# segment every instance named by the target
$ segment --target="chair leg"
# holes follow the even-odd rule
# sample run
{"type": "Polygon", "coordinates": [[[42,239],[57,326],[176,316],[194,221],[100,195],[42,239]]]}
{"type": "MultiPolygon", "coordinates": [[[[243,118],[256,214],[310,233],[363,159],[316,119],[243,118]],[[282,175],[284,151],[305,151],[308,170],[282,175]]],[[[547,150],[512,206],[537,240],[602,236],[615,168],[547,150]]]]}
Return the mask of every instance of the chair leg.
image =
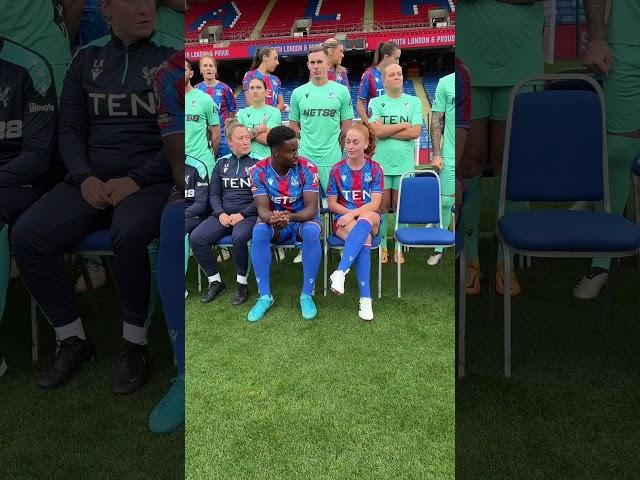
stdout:
{"type": "MultiPolygon", "coordinates": [[[[401,262],[397,261],[397,297],[401,299],[401,262]]],[[[396,246],[395,248],[398,255],[398,257],[401,251],[401,246],[396,239],[396,246]]]]}
{"type": "Polygon", "coordinates": [[[608,276],[607,283],[605,289],[605,296],[603,308],[603,320],[607,322],[612,318],[613,310],[613,300],[615,285],[616,271],[619,266],[620,259],[616,258],[612,258],[608,276]]]}
{"type": "Polygon", "coordinates": [[[38,361],[39,357],[39,340],[37,318],[37,305],[35,300],[32,295],[30,298],[31,325],[32,344],[31,352],[32,356],[32,360],[34,363],[38,361]]]}
{"type": "Polygon", "coordinates": [[[381,298],[382,280],[382,270],[381,253],[382,249],[381,246],[378,246],[378,298],[381,298]]]}
{"type": "Polygon", "coordinates": [[[464,249],[461,250],[458,260],[458,265],[459,269],[457,286],[458,290],[458,374],[458,378],[462,378],[465,376],[466,358],[466,304],[465,281],[466,261],[464,249]]]}
{"type": "Polygon", "coordinates": [[[495,319],[496,311],[496,301],[497,293],[495,289],[496,278],[497,262],[498,251],[499,245],[498,238],[494,233],[492,241],[491,260],[489,278],[488,280],[489,284],[488,288],[489,292],[489,319],[495,319]]]}
{"type": "Polygon", "coordinates": [[[324,251],[324,297],[328,296],[327,295],[328,277],[327,279],[328,273],[328,247],[325,238],[324,251]]]}
{"type": "Polygon", "coordinates": [[[503,267],[504,283],[505,285],[503,298],[504,296],[504,373],[505,377],[510,378],[511,376],[511,322],[511,291],[510,287],[511,275],[511,265],[510,251],[503,242],[502,246],[503,248],[504,262],[503,267]]]}

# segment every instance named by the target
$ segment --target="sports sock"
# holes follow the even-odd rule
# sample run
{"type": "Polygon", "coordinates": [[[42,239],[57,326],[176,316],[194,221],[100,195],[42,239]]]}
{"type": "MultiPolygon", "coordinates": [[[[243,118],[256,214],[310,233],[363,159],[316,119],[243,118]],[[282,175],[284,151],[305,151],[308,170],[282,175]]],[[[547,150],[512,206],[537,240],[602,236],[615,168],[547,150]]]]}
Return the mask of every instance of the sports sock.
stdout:
{"type": "Polygon", "coordinates": [[[371,232],[372,227],[369,221],[360,218],[349,233],[346,240],[343,254],[340,262],[337,269],[345,272],[350,268],[363,246],[371,232]]]}
{"type": "Polygon", "coordinates": [[[55,332],[57,341],[60,342],[68,338],[75,336],[85,341],[86,337],[80,317],[78,318],[71,323],[63,326],[53,327],[55,332]]]}
{"type": "Polygon", "coordinates": [[[482,176],[476,176],[468,179],[464,179],[465,188],[468,194],[467,201],[464,208],[464,214],[461,219],[461,227],[465,234],[465,253],[468,261],[479,261],[478,246],[479,229],[482,195],[481,182],[482,176]]]}
{"type": "Polygon", "coordinates": [[[271,258],[270,243],[273,233],[272,228],[264,223],[257,223],[253,229],[251,253],[251,257],[254,267],[254,271],[260,296],[270,296],[270,270],[271,258]]]}
{"type": "Polygon", "coordinates": [[[219,273],[216,274],[208,277],[208,282],[211,283],[215,281],[222,282],[221,277],[219,273]]]}
{"type": "Polygon", "coordinates": [[[312,295],[317,275],[321,260],[322,251],[320,241],[320,228],[318,224],[314,222],[304,222],[300,229],[300,235],[302,239],[302,257],[303,275],[304,281],[302,290],[302,294],[312,295]]]}
{"type": "Polygon", "coordinates": [[[145,326],[138,326],[123,322],[123,338],[128,341],[135,344],[142,345],[147,345],[147,332],[148,328],[145,326]]]}
{"type": "Polygon", "coordinates": [[[247,280],[247,276],[244,276],[237,274],[236,281],[240,284],[247,285],[248,281],[247,280]]]}
{"type": "MultiPolygon", "coordinates": [[[[640,138],[629,137],[607,134],[609,187],[611,212],[618,215],[622,215],[629,196],[630,170],[635,157],[640,153],[640,138]]],[[[599,267],[609,271],[611,258],[594,258],[591,265],[593,267],[599,267]]],[[[600,212],[603,205],[599,205],[600,212]]]]}
{"type": "Polygon", "coordinates": [[[355,268],[356,278],[358,282],[361,298],[371,298],[370,285],[371,257],[371,248],[368,246],[363,246],[354,262],[355,268]]]}

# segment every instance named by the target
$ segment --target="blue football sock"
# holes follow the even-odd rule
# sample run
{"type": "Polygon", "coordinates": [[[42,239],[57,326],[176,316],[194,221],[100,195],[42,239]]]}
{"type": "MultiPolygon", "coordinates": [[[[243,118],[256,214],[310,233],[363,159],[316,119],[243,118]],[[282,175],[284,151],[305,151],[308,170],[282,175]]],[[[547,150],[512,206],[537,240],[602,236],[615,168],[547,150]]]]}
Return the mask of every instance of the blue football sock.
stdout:
{"type": "Polygon", "coordinates": [[[271,255],[270,244],[273,234],[272,226],[262,223],[257,223],[254,228],[252,236],[251,257],[252,262],[260,296],[270,296],[270,273],[271,255]]]}
{"type": "Polygon", "coordinates": [[[367,246],[363,246],[354,262],[355,266],[356,278],[358,282],[361,298],[371,298],[370,285],[371,259],[371,248],[367,246]]]}
{"type": "Polygon", "coordinates": [[[361,219],[356,222],[356,224],[349,233],[346,240],[342,258],[338,266],[338,270],[345,272],[350,268],[363,247],[363,246],[371,232],[371,225],[367,220],[361,219]]]}
{"type": "Polygon", "coordinates": [[[158,288],[162,302],[167,326],[172,344],[174,353],[176,357],[179,374],[184,374],[185,370],[185,307],[184,294],[185,286],[183,270],[183,256],[179,254],[184,239],[183,235],[184,221],[184,202],[173,202],[166,206],[162,215],[161,224],[161,231],[157,264],[157,274],[158,288]]]}
{"type": "Polygon", "coordinates": [[[303,294],[312,295],[319,268],[321,261],[321,257],[322,253],[320,241],[320,229],[318,224],[314,222],[304,222],[300,229],[300,235],[302,239],[302,261],[304,282],[302,292],[303,294]]]}

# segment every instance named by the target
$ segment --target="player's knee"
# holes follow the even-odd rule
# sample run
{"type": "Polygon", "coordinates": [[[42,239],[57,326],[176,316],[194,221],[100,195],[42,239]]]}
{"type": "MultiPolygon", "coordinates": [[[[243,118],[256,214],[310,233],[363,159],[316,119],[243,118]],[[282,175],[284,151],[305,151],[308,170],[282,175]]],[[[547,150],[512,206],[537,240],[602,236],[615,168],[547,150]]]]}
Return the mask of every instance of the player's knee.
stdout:
{"type": "Polygon", "coordinates": [[[487,162],[487,159],[485,153],[479,150],[469,148],[465,150],[460,162],[457,167],[460,172],[459,174],[464,178],[470,178],[483,174],[484,168],[487,162]]]}
{"type": "Polygon", "coordinates": [[[126,225],[122,226],[112,227],[111,234],[114,251],[127,250],[132,250],[140,248],[145,248],[154,240],[154,236],[144,229],[134,225],[126,225]]]}
{"type": "Polygon", "coordinates": [[[453,206],[455,202],[455,196],[451,195],[441,195],[441,200],[443,208],[444,207],[449,207],[449,208],[453,206]]]}
{"type": "Polygon", "coordinates": [[[41,247],[47,246],[43,240],[37,241],[41,237],[37,233],[32,222],[18,220],[11,230],[10,237],[11,248],[15,257],[18,261],[30,255],[41,247]]]}
{"type": "Polygon", "coordinates": [[[379,222],[379,216],[377,213],[373,212],[365,212],[359,217],[367,221],[374,227],[378,226],[379,222]]]}
{"type": "Polygon", "coordinates": [[[320,228],[318,224],[314,222],[305,222],[302,226],[300,230],[300,235],[304,243],[319,242],[320,238],[320,228]]]}
{"type": "Polygon", "coordinates": [[[203,233],[197,228],[187,235],[189,243],[192,247],[195,246],[195,247],[206,246],[207,242],[203,233]]]}
{"type": "Polygon", "coordinates": [[[262,223],[257,223],[253,229],[252,234],[252,242],[257,245],[258,244],[269,244],[272,236],[272,228],[266,224],[262,223]]]}

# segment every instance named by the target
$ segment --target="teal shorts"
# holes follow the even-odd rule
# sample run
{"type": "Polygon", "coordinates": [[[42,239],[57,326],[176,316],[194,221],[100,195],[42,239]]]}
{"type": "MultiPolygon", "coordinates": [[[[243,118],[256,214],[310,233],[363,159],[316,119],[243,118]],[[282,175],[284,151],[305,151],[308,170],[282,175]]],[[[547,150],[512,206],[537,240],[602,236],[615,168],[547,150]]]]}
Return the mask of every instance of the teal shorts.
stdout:
{"type": "Polygon", "coordinates": [[[499,121],[506,121],[507,117],[508,103],[513,86],[507,86],[505,87],[472,87],[472,120],[477,120],[486,118],[499,121]]]}
{"type": "Polygon", "coordinates": [[[613,57],[613,64],[604,84],[604,91],[607,119],[607,131],[614,133],[626,133],[640,131],[640,118],[638,106],[640,106],[640,46],[615,44],[610,46],[613,57]]]}
{"type": "Polygon", "coordinates": [[[384,178],[384,188],[385,190],[389,189],[398,191],[400,187],[400,180],[402,176],[400,175],[385,175],[384,178]]]}

